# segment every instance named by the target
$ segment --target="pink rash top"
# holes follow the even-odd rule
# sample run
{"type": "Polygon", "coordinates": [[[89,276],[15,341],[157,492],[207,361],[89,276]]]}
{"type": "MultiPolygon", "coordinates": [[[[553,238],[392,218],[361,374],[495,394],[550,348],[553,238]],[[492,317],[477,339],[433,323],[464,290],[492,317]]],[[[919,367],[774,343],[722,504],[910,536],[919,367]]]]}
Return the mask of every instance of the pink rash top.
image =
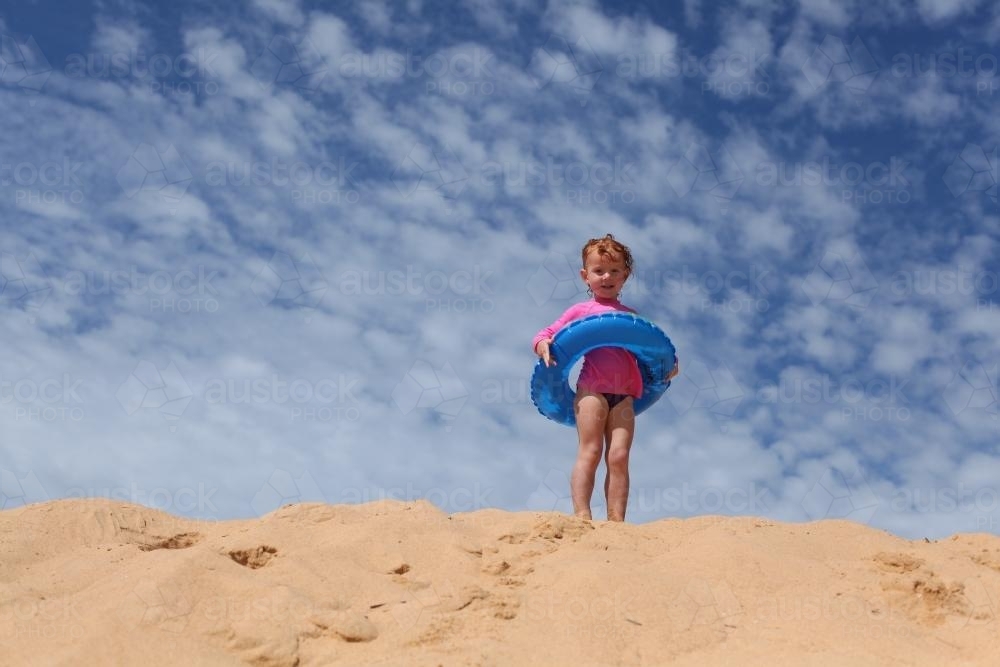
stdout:
{"type": "MultiPolygon", "coordinates": [[[[606,347],[593,350],[585,355],[577,386],[578,390],[583,389],[595,393],[610,393],[628,395],[638,398],[642,397],[643,389],[642,379],[635,357],[623,348],[606,347]]],[[[532,350],[536,348],[539,342],[544,339],[550,339],[561,329],[572,321],[588,316],[605,312],[618,311],[636,313],[636,311],[622,304],[618,300],[595,297],[591,300],[575,304],[566,310],[554,323],[538,332],[532,341],[532,350]]],[[[562,363],[566,360],[556,359],[556,363],[562,363]]]]}

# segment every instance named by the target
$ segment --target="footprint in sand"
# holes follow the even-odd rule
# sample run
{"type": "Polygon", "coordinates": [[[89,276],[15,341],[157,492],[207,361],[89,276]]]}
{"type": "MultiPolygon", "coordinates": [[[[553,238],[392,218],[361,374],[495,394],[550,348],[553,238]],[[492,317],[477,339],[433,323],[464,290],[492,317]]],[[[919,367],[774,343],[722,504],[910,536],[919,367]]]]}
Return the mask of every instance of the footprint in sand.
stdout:
{"type": "Polygon", "coordinates": [[[258,569],[268,564],[277,553],[277,549],[273,547],[265,545],[261,545],[250,549],[234,550],[229,551],[226,555],[235,562],[245,567],[252,569],[258,569]]]}
{"type": "Polygon", "coordinates": [[[150,540],[150,541],[139,546],[140,550],[145,551],[150,551],[162,549],[183,549],[191,547],[198,543],[202,540],[202,536],[198,533],[194,532],[187,532],[173,535],[169,537],[151,536],[143,536],[150,540]]]}

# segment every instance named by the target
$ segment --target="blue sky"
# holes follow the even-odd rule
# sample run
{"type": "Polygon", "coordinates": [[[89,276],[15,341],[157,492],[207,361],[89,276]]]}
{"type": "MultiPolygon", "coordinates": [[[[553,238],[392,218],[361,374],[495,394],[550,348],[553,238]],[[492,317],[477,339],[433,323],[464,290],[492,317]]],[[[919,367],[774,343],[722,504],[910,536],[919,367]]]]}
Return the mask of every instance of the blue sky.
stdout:
{"type": "Polygon", "coordinates": [[[445,509],[569,510],[568,475],[575,458],[575,432],[541,418],[529,401],[532,335],[585,295],[577,276],[580,248],[589,237],[612,233],[633,248],[637,269],[622,299],[664,327],[678,349],[683,372],[663,400],[639,418],[633,451],[630,521],[705,514],[766,516],[791,521],[844,517],[911,537],[1000,530],[1000,469],[997,374],[1000,351],[997,172],[1000,14],[995,4],[974,0],[897,2],[581,3],[484,0],[332,3],[260,0],[249,2],[146,4],[129,2],[27,3],[0,14],[0,97],[5,127],[0,139],[0,324],[6,352],[0,359],[0,501],[7,507],[49,498],[107,496],[210,519],[257,516],[291,500],[354,501],[425,498],[445,509]]]}

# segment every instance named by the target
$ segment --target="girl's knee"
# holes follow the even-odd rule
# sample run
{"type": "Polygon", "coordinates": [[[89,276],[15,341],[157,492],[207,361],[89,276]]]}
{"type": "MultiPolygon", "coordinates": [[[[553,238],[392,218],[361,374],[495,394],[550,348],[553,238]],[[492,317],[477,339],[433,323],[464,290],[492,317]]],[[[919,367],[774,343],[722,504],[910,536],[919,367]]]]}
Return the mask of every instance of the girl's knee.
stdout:
{"type": "Polygon", "coordinates": [[[594,448],[582,447],[581,448],[578,453],[577,460],[578,463],[587,467],[596,469],[600,462],[601,458],[601,447],[594,448]]]}
{"type": "Polygon", "coordinates": [[[613,447],[609,449],[607,456],[607,465],[609,469],[618,470],[628,470],[630,452],[628,448],[622,447],[613,447]]]}

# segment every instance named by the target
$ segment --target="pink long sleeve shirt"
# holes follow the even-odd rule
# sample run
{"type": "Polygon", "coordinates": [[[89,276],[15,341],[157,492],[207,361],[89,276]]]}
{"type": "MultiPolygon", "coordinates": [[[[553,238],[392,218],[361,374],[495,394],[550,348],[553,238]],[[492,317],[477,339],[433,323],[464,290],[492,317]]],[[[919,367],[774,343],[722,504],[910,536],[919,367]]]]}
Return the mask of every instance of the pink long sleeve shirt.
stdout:
{"type": "MultiPolygon", "coordinates": [[[[642,397],[643,389],[642,377],[635,357],[625,349],[613,347],[596,348],[585,355],[576,389],[596,393],[610,393],[628,395],[638,398],[642,397]]],[[[536,349],[539,342],[544,339],[550,339],[561,329],[572,321],[588,316],[605,312],[618,311],[636,313],[636,311],[622,304],[618,300],[595,297],[591,300],[575,304],[565,311],[554,323],[538,332],[533,339],[532,348],[536,349]]],[[[563,363],[567,360],[556,359],[557,363],[563,363]]]]}

